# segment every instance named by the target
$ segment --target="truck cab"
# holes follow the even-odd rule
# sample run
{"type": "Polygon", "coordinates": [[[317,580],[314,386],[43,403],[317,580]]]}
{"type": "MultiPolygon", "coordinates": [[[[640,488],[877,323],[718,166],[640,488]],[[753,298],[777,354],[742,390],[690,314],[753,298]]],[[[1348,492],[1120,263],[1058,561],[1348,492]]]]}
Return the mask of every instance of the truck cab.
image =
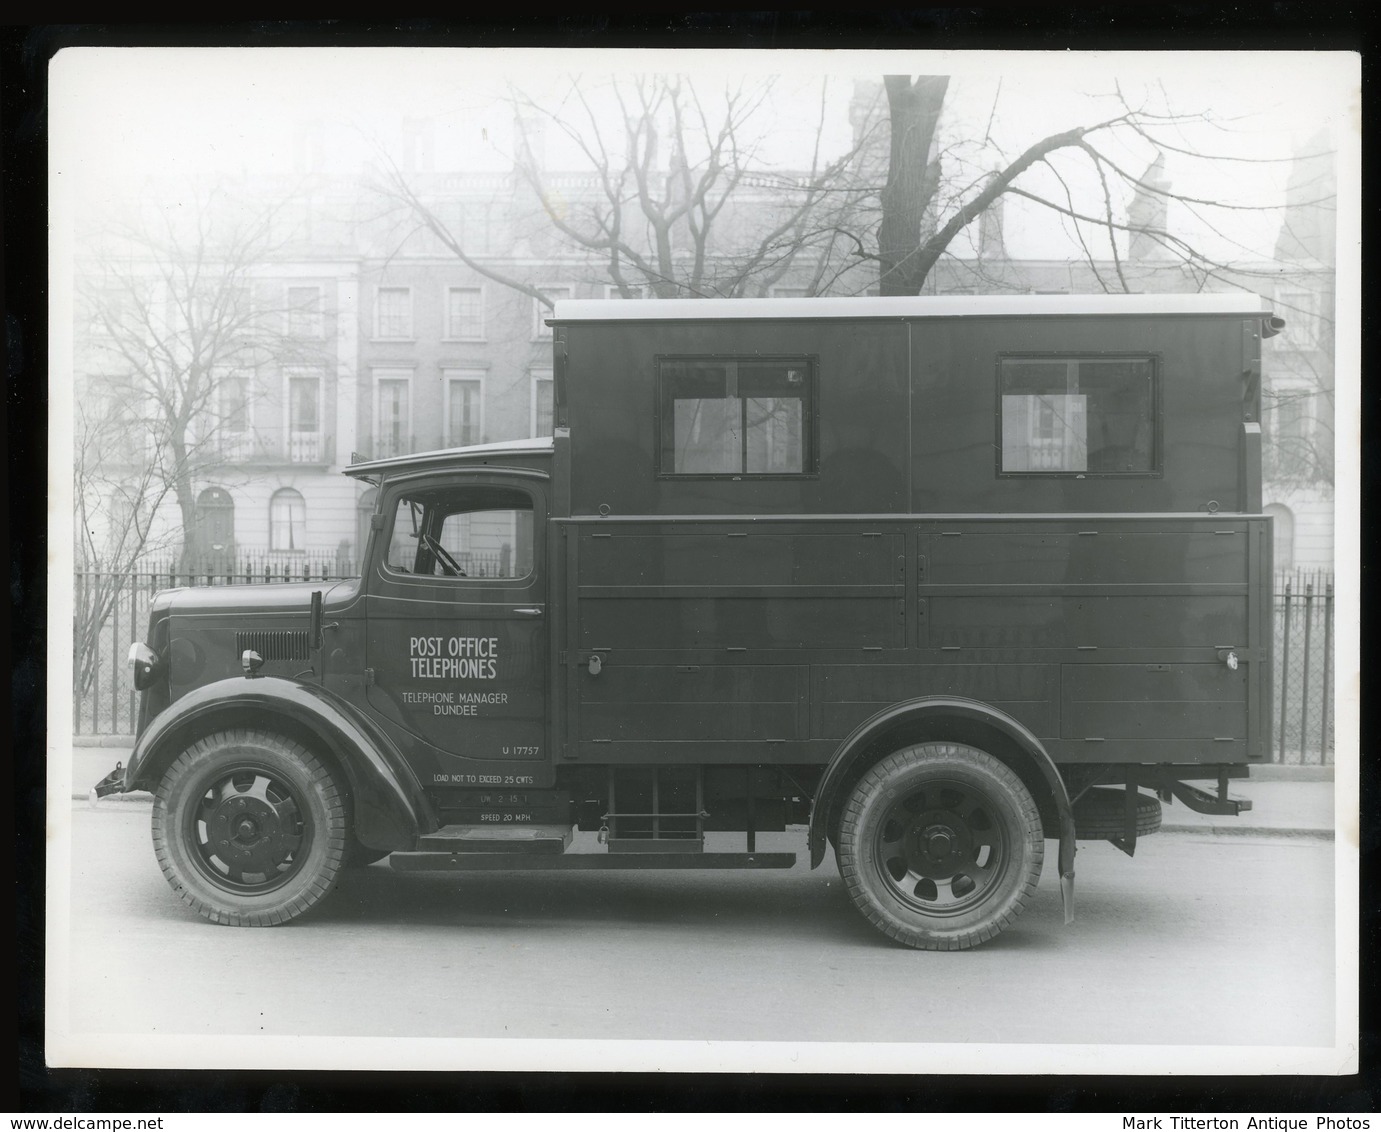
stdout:
{"type": "Polygon", "coordinates": [[[162,594],[132,658],[145,701],[135,756],[108,788],[154,790],[154,840],[173,889],[211,921],[252,925],[290,921],[327,896],[342,869],[388,855],[392,869],[792,868],[798,854],[757,850],[757,833],[796,828],[812,868],[833,854],[853,903],[884,936],[910,947],[948,950],[980,944],[1013,922],[1036,888],[1050,840],[1069,918],[1077,840],[1110,839],[1128,852],[1158,827],[1163,800],[1224,814],[1249,807],[1227,787],[1266,755],[1270,659],[1270,529],[1260,501],[1260,341],[1282,325],[1255,295],[1167,296],[558,302],[554,317],[555,436],[352,464],[347,473],[379,489],[361,578],[313,588],[239,587],[162,594]]]}

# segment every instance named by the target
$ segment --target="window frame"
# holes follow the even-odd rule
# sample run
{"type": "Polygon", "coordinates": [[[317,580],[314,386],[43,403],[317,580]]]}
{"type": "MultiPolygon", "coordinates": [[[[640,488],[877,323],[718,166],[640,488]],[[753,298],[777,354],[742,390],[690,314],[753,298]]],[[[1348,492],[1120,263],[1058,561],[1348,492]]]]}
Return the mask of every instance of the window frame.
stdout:
{"type": "Polygon", "coordinates": [[[243,369],[231,368],[212,373],[216,386],[216,429],[219,434],[239,438],[249,434],[254,430],[251,408],[253,374],[243,369]],[[236,404],[228,395],[232,387],[237,385],[241,392],[236,404]],[[239,422],[233,421],[234,416],[240,416],[239,422]],[[243,427],[233,427],[234,423],[240,423],[243,427]]]}
{"type": "Polygon", "coordinates": [[[660,354],[654,356],[655,420],[655,479],[677,481],[708,480],[739,481],[810,480],[819,478],[819,354],[746,354],[736,353],[660,354]],[[798,472],[678,472],[674,470],[674,452],[668,452],[664,444],[666,414],[670,408],[661,369],[664,362],[726,362],[730,361],[760,363],[805,363],[808,372],[804,386],[802,437],[802,470],[798,472]]]}
{"type": "MultiPolygon", "coordinates": [[[[372,533],[374,567],[382,578],[393,584],[485,588],[501,587],[506,590],[529,590],[541,584],[543,544],[542,524],[546,514],[546,498],[536,484],[499,481],[486,476],[443,481],[421,479],[414,482],[400,480],[388,491],[381,490],[376,505],[384,519],[381,529],[372,533]],[[389,559],[400,502],[416,495],[440,495],[478,489],[513,491],[527,497],[531,516],[531,562],[528,572],[518,577],[453,576],[442,573],[420,573],[396,570],[389,559]]],[[[450,516],[469,512],[461,509],[447,511],[435,525],[437,536],[450,516]]],[[[514,547],[516,554],[518,525],[515,520],[514,547]]],[[[434,517],[429,514],[426,518],[430,523],[434,517]]]]}
{"type": "MultiPolygon", "coordinates": [[[[383,437],[384,413],[383,393],[385,384],[405,386],[406,412],[403,434],[407,449],[412,449],[414,438],[414,402],[415,366],[372,366],[370,372],[371,384],[373,388],[373,400],[372,441],[375,453],[379,451],[383,437]]],[[[393,452],[394,456],[408,454],[405,452],[393,452]]]]}
{"type": "Polygon", "coordinates": [[[998,479],[1158,479],[1164,476],[1163,355],[1154,351],[1092,351],[1070,350],[1046,351],[1013,350],[1001,352],[996,356],[994,391],[994,468],[998,479]],[[1097,362],[1137,361],[1150,363],[1151,369],[1151,469],[1143,471],[1106,472],[1102,471],[1004,470],[1003,427],[1003,363],[1010,361],[1056,361],[1097,362]]]}
{"type": "Polygon", "coordinates": [[[282,437],[286,461],[293,464],[322,464],[327,450],[327,438],[331,431],[328,425],[328,388],[326,367],[315,365],[291,365],[282,369],[282,396],[283,400],[282,437]],[[314,381],[317,422],[315,431],[294,429],[292,389],[295,381],[314,381]],[[316,438],[312,445],[312,458],[295,458],[295,443],[294,436],[312,436],[316,438]]]}
{"type": "Polygon", "coordinates": [[[555,428],[554,368],[538,368],[529,368],[530,386],[530,422],[529,437],[536,438],[553,435],[555,428]],[[552,417],[553,433],[538,433],[537,429],[538,419],[538,388],[544,383],[551,386],[552,400],[552,417]]]}
{"type": "MultiPolygon", "coordinates": [[[[274,490],[269,498],[268,517],[268,545],[270,553],[293,554],[305,554],[307,550],[307,509],[305,495],[297,488],[285,485],[274,490]],[[299,547],[295,546],[284,547],[276,546],[274,540],[274,530],[275,524],[274,511],[275,501],[282,497],[287,497],[291,492],[301,504],[301,530],[303,546],[299,547]]],[[[287,523],[290,542],[294,542],[292,518],[290,514],[287,523]]]]}
{"type": "MultiPolygon", "coordinates": [[[[538,299],[532,298],[533,319],[532,328],[532,341],[549,342],[553,339],[553,329],[545,324],[545,320],[548,316],[544,313],[546,309],[538,299]]],[[[572,283],[551,282],[536,285],[534,289],[544,294],[550,291],[565,291],[563,296],[550,296],[555,301],[575,298],[576,288],[572,283]]]]}
{"type": "Polygon", "coordinates": [[[442,340],[448,342],[487,342],[487,299],[486,288],[481,284],[477,285],[449,284],[443,285],[443,300],[444,336],[442,340]],[[465,336],[457,334],[451,323],[451,294],[456,291],[477,292],[479,297],[479,333],[474,336],[465,336]]]}
{"type": "Polygon", "coordinates": [[[1286,323],[1283,335],[1290,348],[1298,352],[1317,351],[1324,336],[1323,302],[1317,290],[1299,286],[1283,287],[1276,293],[1276,301],[1283,310],[1281,314],[1286,323]]]}
{"type": "Polygon", "coordinates": [[[412,285],[389,285],[377,284],[374,288],[374,301],[372,315],[372,340],[380,342],[408,342],[415,341],[416,327],[413,289],[412,285]],[[388,336],[381,334],[381,313],[380,294],[386,291],[398,291],[407,293],[407,331],[404,335],[388,336]]]}
{"type": "Polygon", "coordinates": [[[452,415],[452,382],[474,382],[479,387],[478,408],[478,438],[474,443],[484,443],[485,428],[486,388],[488,373],[487,368],[469,367],[443,366],[441,372],[443,391],[443,425],[444,443],[446,447],[462,447],[451,434],[452,415]]]}
{"type": "Polygon", "coordinates": [[[287,366],[282,370],[284,406],[284,428],[287,433],[300,432],[306,434],[314,433],[321,436],[325,431],[326,408],[325,403],[325,376],[324,367],[307,365],[305,366],[287,366]],[[294,383],[299,382],[316,382],[316,408],[317,426],[315,430],[294,429],[292,391],[294,383]]]}
{"type": "Polygon", "coordinates": [[[324,289],[320,283],[286,283],[284,287],[284,308],[287,337],[305,341],[321,341],[325,336],[324,297],[324,289]],[[304,310],[299,310],[293,306],[292,295],[294,291],[315,291],[315,300],[311,307],[304,310]],[[310,325],[305,331],[294,325],[296,319],[305,317],[310,325]]]}

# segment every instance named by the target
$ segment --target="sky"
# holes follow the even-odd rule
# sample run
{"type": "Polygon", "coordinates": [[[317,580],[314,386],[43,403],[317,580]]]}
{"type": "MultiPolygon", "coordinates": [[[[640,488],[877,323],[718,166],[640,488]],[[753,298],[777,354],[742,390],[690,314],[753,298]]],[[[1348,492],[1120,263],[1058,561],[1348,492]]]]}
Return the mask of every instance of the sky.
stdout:
{"type": "MultiPolygon", "coordinates": [[[[576,75],[599,113],[609,110],[609,76],[674,71],[693,76],[699,91],[776,75],[773,91],[754,120],[763,166],[800,168],[808,159],[824,97],[822,145],[827,158],[851,144],[848,107],[856,79],[876,80],[884,73],[951,74],[943,128],[947,172],[965,182],[1017,154],[1042,136],[1117,114],[1118,89],[1134,104],[1213,117],[1166,129],[1165,140],[1199,153],[1252,159],[1248,162],[1208,161],[1167,151],[1167,172],[1176,191],[1251,206],[1280,204],[1290,155],[1324,130],[1336,138],[1355,129],[1356,102],[1350,72],[1334,56],[1306,53],[699,52],[431,49],[80,48],[64,51],[52,61],[51,92],[54,179],[73,201],[96,203],[131,192],[150,179],[197,179],[220,174],[292,173],[297,139],[310,121],[328,126],[330,167],[341,173],[357,169],[409,119],[431,117],[452,148],[438,158],[469,172],[504,171],[512,160],[512,111],[503,99],[514,84],[543,106],[562,106],[572,121],[581,113],[569,94],[576,75]]],[[[1233,257],[1247,248],[1269,251],[1279,216],[1244,211],[1217,214],[1228,231],[1214,234],[1183,212],[1170,220],[1217,253],[1233,257]]],[[[1012,200],[1005,229],[1008,251],[1022,257],[1064,258],[1070,242],[1049,216],[1012,200]]],[[[1080,200],[1094,201],[1097,182],[1089,163],[1065,158],[1061,166],[1080,200]]],[[[1116,146],[1110,150],[1139,172],[1152,153],[1145,145],[1116,146]]],[[[579,158],[549,130],[550,166],[573,166],[579,158]]],[[[1035,170],[1030,188],[1052,193],[1060,189],[1047,172],[1035,170]]]]}

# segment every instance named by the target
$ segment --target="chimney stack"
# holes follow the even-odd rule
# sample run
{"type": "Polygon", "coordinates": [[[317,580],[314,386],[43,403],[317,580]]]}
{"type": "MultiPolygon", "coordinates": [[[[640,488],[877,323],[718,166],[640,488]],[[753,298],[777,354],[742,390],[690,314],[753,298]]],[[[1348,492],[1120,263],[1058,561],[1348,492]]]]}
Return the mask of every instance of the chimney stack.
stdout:
{"type": "Polygon", "coordinates": [[[1167,222],[1169,181],[1164,177],[1164,156],[1158,152],[1155,158],[1142,175],[1128,210],[1128,223],[1131,228],[1128,252],[1129,258],[1135,262],[1169,258],[1169,250],[1158,236],[1168,230],[1167,222]]]}

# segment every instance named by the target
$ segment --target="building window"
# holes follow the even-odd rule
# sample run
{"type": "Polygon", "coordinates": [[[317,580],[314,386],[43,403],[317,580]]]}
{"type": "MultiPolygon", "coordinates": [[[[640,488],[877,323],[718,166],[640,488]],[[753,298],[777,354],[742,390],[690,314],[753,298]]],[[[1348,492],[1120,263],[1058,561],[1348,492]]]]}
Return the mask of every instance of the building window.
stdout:
{"type": "Polygon", "coordinates": [[[608,283],[605,287],[605,298],[610,300],[625,299],[643,299],[651,297],[647,287],[640,285],[625,285],[626,295],[622,293],[618,285],[608,283]]]}
{"type": "Polygon", "coordinates": [[[446,400],[446,443],[450,446],[467,446],[481,443],[483,434],[483,371],[447,369],[443,371],[446,400]]]}
{"type": "Polygon", "coordinates": [[[1274,312],[1285,320],[1284,338],[1297,350],[1312,350],[1317,348],[1321,337],[1321,321],[1317,294],[1307,291],[1289,291],[1280,293],[1278,299],[1279,309],[1274,312]]]}
{"type": "Polygon", "coordinates": [[[1294,515],[1288,507],[1278,504],[1272,504],[1264,507],[1264,513],[1272,517],[1273,543],[1273,566],[1275,571],[1288,571],[1294,569],[1294,515]]]}
{"type": "Polygon", "coordinates": [[[1264,450],[1266,459],[1266,473],[1271,478],[1279,480],[1305,480],[1321,471],[1319,455],[1315,450],[1313,430],[1313,393],[1309,388],[1297,385],[1277,385],[1267,394],[1268,406],[1265,418],[1264,450]]]}
{"type": "Polygon", "coordinates": [[[412,450],[410,415],[410,390],[412,375],[411,369],[377,369],[373,370],[376,388],[375,458],[382,458],[404,454],[412,450]]]}
{"type": "Polygon", "coordinates": [[[1000,362],[1000,471],[1005,474],[1147,475],[1156,472],[1156,409],[1155,365],[1151,358],[1008,358],[1000,362]]]}
{"type": "Polygon", "coordinates": [[[305,524],[306,520],[305,501],[299,492],[290,488],[284,488],[275,492],[270,501],[270,549],[276,551],[301,551],[306,549],[305,524]]]}
{"type": "MultiPolygon", "coordinates": [[[[533,337],[537,339],[550,339],[552,335],[551,327],[544,321],[552,315],[552,308],[534,298],[533,303],[533,337]]],[[[536,289],[545,297],[553,302],[573,297],[574,289],[567,285],[540,286],[536,289]]]]}
{"type": "Polygon", "coordinates": [[[447,338],[458,340],[482,340],[485,336],[484,313],[484,293],[482,288],[450,287],[447,291],[447,338]]]}
{"type": "Polygon", "coordinates": [[[321,375],[316,372],[306,373],[289,373],[288,378],[289,419],[288,424],[288,459],[295,463],[314,463],[322,461],[321,405],[321,375]]]}
{"type": "Polygon", "coordinates": [[[809,295],[808,289],[803,287],[779,287],[775,286],[770,289],[770,296],[774,298],[803,298],[809,295]]]}
{"type": "Polygon", "coordinates": [[[226,374],[219,379],[218,388],[219,420],[220,430],[224,433],[235,435],[243,434],[249,431],[248,378],[241,374],[226,374]]]}
{"type": "Polygon", "coordinates": [[[323,332],[321,305],[321,290],[320,286],[291,286],[286,289],[287,325],[289,336],[296,338],[321,339],[323,332]]]}
{"type": "Polygon", "coordinates": [[[101,379],[92,377],[86,391],[77,401],[77,445],[86,457],[115,464],[142,465],[156,459],[158,451],[157,439],[161,432],[157,414],[148,399],[137,392],[130,378],[101,379]]]}
{"type": "Polygon", "coordinates": [[[245,375],[232,373],[220,376],[217,380],[217,427],[213,441],[221,459],[228,462],[242,462],[251,456],[251,443],[249,435],[249,380],[245,375]]]}
{"type": "Polygon", "coordinates": [[[812,404],[815,372],[811,358],[798,357],[775,359],[674,358],[659,361],[660,434],[659,473],[665,475],[798,475],[814,471],[812,404]]]}
{"type": "Polygon", "coordinates": [[[532,372],[532,436],[537,437],[549,436],[553,435],[554,389],[551,370],[537,370],[532,372]]]}
{"type": "Polygon", "coordinates": [[[1277,402],[1272,409],[1270,424],[1271,440],[1283,450],[1306,444],[1308,440],[1307,394],[1297,390],[1286,390],[1278,394],[1277,402]]]}
{"type": "Polygon", "coordinates": [[[411,289],[407,287],[380,287],[376,289],[375,339],[411,339],[413,335],[412,300],[411,289]]]}

